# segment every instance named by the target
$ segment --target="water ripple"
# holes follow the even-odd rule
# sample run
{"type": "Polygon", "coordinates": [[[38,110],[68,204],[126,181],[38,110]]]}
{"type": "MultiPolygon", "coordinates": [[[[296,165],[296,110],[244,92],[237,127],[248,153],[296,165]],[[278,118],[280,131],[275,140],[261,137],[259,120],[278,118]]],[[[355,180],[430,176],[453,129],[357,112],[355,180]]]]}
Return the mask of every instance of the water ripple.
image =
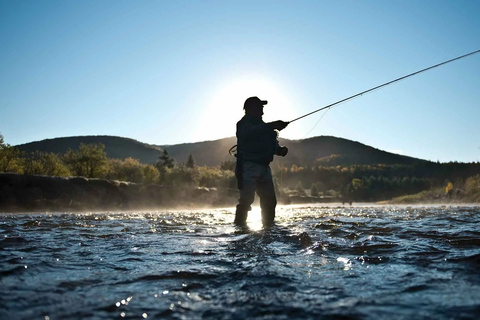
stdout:
{"type": "Polygon", "coordinates": [[[115,318],[210,319],[375,319],[383,318],[410,319],[476,319],[480,311],[480,229],[478,222],[480,210],[478,206],[322,206],[280,206],[275,226],[263,229],[257,207],[250,214],[247,228],[236,228],[232,224],[234,209],[182,211],[55,213],[43,214],[3,214],[0,220],[0,319],[111,319],[115,318]]]}

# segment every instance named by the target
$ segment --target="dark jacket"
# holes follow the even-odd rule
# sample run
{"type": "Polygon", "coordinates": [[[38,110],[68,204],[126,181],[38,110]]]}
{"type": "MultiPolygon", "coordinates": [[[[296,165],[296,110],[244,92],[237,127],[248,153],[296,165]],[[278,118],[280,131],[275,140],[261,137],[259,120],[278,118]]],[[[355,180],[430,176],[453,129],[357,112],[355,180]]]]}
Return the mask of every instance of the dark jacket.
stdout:
{"type": "Polygon", "coordinates": [[[260,118],[246,114],[237,124],[237,129],[236,133],[237,139],[237,159],[245,161],[250,161],[261,164],[268,165],[273,159],[274,155],[279,155],[280,148],[277,138],[277,131],[274,130],[260,118]]]}

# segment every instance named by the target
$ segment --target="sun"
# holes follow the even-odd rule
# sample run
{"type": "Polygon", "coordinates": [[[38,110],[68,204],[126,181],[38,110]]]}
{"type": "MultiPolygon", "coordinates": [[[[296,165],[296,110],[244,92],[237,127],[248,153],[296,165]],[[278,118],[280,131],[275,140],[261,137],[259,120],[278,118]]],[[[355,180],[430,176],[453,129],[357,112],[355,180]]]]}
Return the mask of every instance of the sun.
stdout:
{"type": "Polygon", "coordinates": [[[207,140],[221,139],[226,137],[235,136],[236,124],[244,114],[243,105],[245,100],[251,96],[257,96],[263,100],[267,100],[268,104],[265,106],[263,120],[267,122],[281,119],[285,121],[295,118],[294,111],[286,90],[274,81],[259,77],[244,77],[240,79],[233,79],[219,87],[219,89],[213,93],[211,99],[208,103],[203,115],[201,130],[199,134],[207,140]]]}

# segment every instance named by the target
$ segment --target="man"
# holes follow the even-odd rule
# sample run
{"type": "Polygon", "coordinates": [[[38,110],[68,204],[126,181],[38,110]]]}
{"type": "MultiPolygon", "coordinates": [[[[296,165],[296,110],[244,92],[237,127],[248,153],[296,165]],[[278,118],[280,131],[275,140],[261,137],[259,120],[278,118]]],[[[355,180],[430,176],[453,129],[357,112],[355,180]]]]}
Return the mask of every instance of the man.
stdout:
{"type": "Polygon", "coordinates": [[[277,204],[271,171],[269,165],[275,155],[285,156],[288,152],[288,148],[279,145],[277,138],[278,132],[286,127],[289,123],[280,120],[268,123],[266,123],[262,120],[263,112],[263,108],[267,101],[260,100],[258,97],[249,97],[244,104],[245,115],[237,124],[237,159],[235,171],[240,195],[236,209],[235,224],[240,226],[245,225],[248,213],[254,200],[255,191],[260,198],[260,203],[263,225],[269,225],[274,221],[275,215],[275,208],[277,204]]]}

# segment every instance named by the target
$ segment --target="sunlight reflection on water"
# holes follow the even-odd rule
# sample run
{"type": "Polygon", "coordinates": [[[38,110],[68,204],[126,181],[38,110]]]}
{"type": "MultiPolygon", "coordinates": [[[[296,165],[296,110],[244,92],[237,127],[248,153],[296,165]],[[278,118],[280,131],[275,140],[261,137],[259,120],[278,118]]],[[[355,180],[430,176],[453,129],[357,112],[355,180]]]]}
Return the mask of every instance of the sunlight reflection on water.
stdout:
{"type": "Polygon", "coordinates": [[[261,215],[261,211],[259,207],[252,207],[252,209],[249,213],[248,215],[247,222],[248,228],[252,231],[258,231],[262,230],[263,226],[261,215]]]}

